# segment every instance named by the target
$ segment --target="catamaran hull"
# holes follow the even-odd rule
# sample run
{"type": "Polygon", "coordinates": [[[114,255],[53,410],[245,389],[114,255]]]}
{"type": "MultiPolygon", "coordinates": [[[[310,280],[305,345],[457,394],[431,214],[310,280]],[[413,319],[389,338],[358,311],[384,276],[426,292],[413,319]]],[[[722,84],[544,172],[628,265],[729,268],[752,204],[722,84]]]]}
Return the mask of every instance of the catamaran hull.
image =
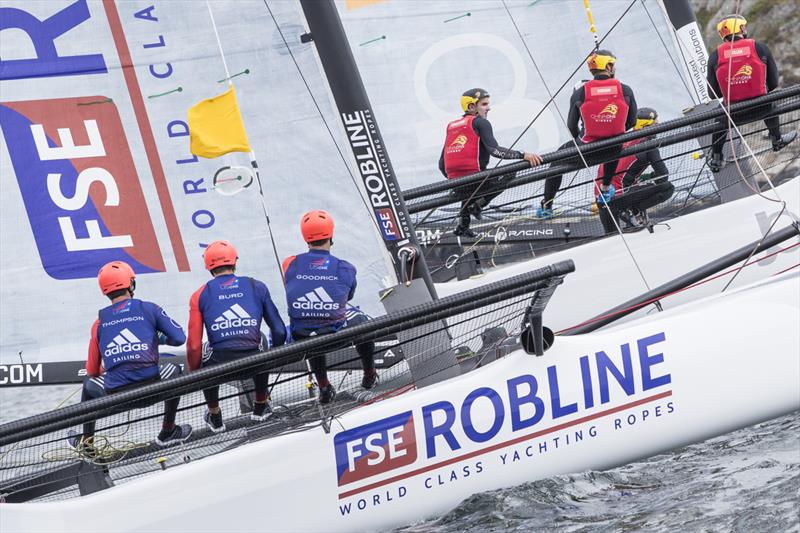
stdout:
{"type": "Polygon", "coordinates": [[[469,495],[563,473],[611,467],[800,409],[800,274],[784,275],[745,289],[701,301],[594,334],[562,338],[541,358],[518,352],[463,376],[351,412],[334,421],[330,435],[317,429],[258,442],[80,498],[56,503],[4,504],[0,509],[1,531],[268,531],[349,531],[385,529],[441,514],[469,495]]]}
{"type": "MultiPolygon", "coordinates": [[[[772,231],[786,227],[800,215],[800,179],[796,178],[776,188],[781,199],[786,202],[785,211],[782,202],[770,201],[756,195],[670,220],[668,224],[655,226],[653,234],[643,231],[625,236],[625,241],[618,235],[495,270],[478,278],[436,285],[438,294],[443,297],[497,281],[558,261],[572,259],[577,269],[559,289],[558,296],[549,304],[544,323],[556,331],[576,325],[642,293],[727,254],[733,250],[759,240],[783,211],[772,231]],[[644,275],[649,287],[641,280],[644,275]]],[[[739,271],[731,287],[740,287],[784,270],[800,263],[800,245],[800,238],[794,238],[777,247],[756,255],[751,261],[768,257],[739,271]]],[[[732,276],[722,277],[661,300],[662,307],[667,308],[720,292],[732,276]]],[[[631,316],[640,316],[653,310],[651,305],[631,316]]],[[[766,192],[764,196],[775,199],[774,192],[766,192]]]]}

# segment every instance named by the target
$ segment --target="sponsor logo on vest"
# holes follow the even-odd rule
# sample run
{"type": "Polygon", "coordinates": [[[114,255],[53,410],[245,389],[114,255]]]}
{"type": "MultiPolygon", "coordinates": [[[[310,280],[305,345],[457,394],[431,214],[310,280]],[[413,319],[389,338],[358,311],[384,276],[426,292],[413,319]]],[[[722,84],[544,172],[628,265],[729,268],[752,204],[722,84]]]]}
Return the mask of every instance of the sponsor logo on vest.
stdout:
{"type": "Polygon", "coordinates": [[[334,275],[313,275],[301,274],[296,276],[296,278],[301,280],[320,281],[334,281],[338,280],[338,277],[334,275]]]}
{"type": "Polygon", "coordinates": [[[468,140],[466,135],[462,134],[458,135],[447,147],[446,150],[447,154],[461,152],[464,148],[468,140]]]}
{"type": "Polygon", "coordinates": [[[114,355],[146,351],[149,349],[148,343],[143,342],[127,328],[124,328],[118,335],[114,337],[112,341],[108,343],[103,355],[109,357],[114,355]]]}
{"type": "Polygon", "coordinates": [[[329,263],[329,258],[325,257],[313,260],[309,262],[309,266],[311,270],[327,270],[329,263]]]}
{"type": "Polygon", "coordinates": [[[239,279],[236,277],[232,277],[231,279],[223,281],[220,285],[220,289],[226,290],[239,289],[239,279]]]}
{"type": "Polygon", "coordinates": [[[602,109],[600,113],[591,115],[592,119],[598,122],[611,122],[616,119],[617,114],[619,109],[617,105],[612,103],[613,104],[608,104],[602,109]]]}
{"type": "Polygon", "coordinates": [[[112,310],[112,314],[117,315],[117,314],[126,313],[130,311],[132,300],[129,299],[116,305],[112,310]]]}
{"type": "Polygon", "coordinates": [[[216,318],[211,326],[211,331],[218,331],[232,328],[243,327],[258,326],[258,322],[254,319],[238,304],[233,304],[230,308],[222,313],[222,315],[216,318]]]}
{"type": "Polygon", "coordinates": [[[728,81],[732,85],[744,85],[749,83],[752,78],[753,69],[750,64],[745,64],[740,67],[736,72],[733,77],[730,77],[728,81]]]}
{"type": "Polygon", "coordinates": [[[307,310],[323,310],[325,311],[338,310],[340,305],[333,300],[323,287],[318,287],[295,300],[292,304],[292,307],[296,309],[307,310]]]}
{"type": "Polygon", "coordinates": [[[461,134],[457,137],[453,141],[450,145],[451,146],[459,145],[463,147],[467,142],[468,140],[466,135],[461,134]]]}

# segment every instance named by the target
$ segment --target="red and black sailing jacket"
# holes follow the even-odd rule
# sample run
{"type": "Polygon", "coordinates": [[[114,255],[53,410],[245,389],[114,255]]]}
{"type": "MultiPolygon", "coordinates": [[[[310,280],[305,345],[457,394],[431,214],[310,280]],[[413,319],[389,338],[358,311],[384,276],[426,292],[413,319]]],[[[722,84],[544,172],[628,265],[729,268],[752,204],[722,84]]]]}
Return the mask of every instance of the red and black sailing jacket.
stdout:
{"type": "Polygon", "coordinates": [[[454,179],[479,172],[480,168],[479,159],[480,139],[473,127],[474,115],[467,115],[449,123],[447,129],[444,152],[445,171],[448,179],[454,179]]]}
{"type": "Polygon", "coordinates": [[[584,127],[584,134],[581,140],[586,143],[618,135],[624,133],[629,106],[625,100],[622,89],[622,84],[615,78],[590,80],[584,84],[584,101],[580,108],[581,117],[584,127]]]}
{"type": "Polygon", "coordinates": [[[754,39],[738,39],[731,41],[725,42],[718,47],[718,59],[716,77],[725,103],[732,103],[750,99],[767,94],[766,78],[767,68],[757,53],[754,39]]]}

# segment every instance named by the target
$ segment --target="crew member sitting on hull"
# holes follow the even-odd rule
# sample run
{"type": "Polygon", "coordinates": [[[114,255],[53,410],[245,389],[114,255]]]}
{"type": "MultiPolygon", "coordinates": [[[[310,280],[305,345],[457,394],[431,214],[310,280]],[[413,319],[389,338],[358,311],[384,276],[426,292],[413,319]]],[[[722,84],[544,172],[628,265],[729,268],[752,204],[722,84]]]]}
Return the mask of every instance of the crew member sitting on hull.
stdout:
{"type": "MultiPolygon", "coordinates": [[[[159,367],[158,344],[183,345],[186,339],[183,329],[176,323],[156,304],[133,298],[136,285],[134,271],[126,262],[114,261],[103,266],[98,273],[98,282],[102,293],[111,300],[111,304],[98,312],[98,318],[92,326],[86,368],[87,375],[83,383],[81,401],[98,398],[164,379],[168,379],[181,374],[181,368],[173,363],[165,363],[159,367]]],[[[162,428],[155,440],[156,444],[163,447],[184,442],[190,435],[193,428],[189,425],[175,425],[180,396],[166,401],[162,428]]],[[[74,433],[69,441],[76,449],[81,445],[86,453],[91,453],[95,430],[95,421],[84,423],[82,441],[74,433]]]]}
{"type": "MultiPolygon", "coordinates": [[[[724,106],[764,95],[778,87],[779,79],[778,67],[768,47],[764,44],[747,38],[746,19],[738,14],[724,17],[717,25],[717,31],[724,42],[710,55],[707,66],[707,78],[710,94],[722,98],[724,106]]],[[[778,151],[796,139],[797,131],[792,131],[782,136],[780,129],[780,119],[777,115],[764,119],[774,151],[778,151]]],[[[719,172],[723,165],[723,151],[727,130],[712,134],[712,154],[708,165],[713,172],[719,172]]],[[[733,121],[753,118],[752,111],[735,113],[731,117],[733,121]]],[[[772,105],[768,104],[755,111],[760,117],[772,112],[772,105]]],[[[718,119],[718,124],[727,124],[728,118],[726,114],[718,119]]]]}
{"type": "MultiPolygon", "coordinates": [[[[490,96],[485,89],[476,88],[466,91],[461,98],[461,105],[464,115],[448,124],[445,142],[439,162],[439,169],[447,179],[457,179],[486,169],[491,155],[496,158],[513,160],[524,159],[534,166],[541,164],[541,158],[535,154],[500,147],[494,137],[491,123],[487,120],[487,115],[490,110],[490,96]]],[[[462,203],[460,214],[460,221],[454,232],[457,236],[475,237],[475,233],[470,228],[471,215],[480,221],[482,209],[504,190],[504,181],[514,175],[489,178],[485,182],[466,187],[454,189],[453,193],[462,203]]]]}
{"type": "MultiPolygon", "coordinates": [[[[187,346],[187,363],[190,370],[231,362],[261,352],[269,347],[262,344],[261,321],[265,321],[270,330],[272,346],[284,345],[287,336],[285,326],[265,284],[252,278],[237,276],[235,272],[238,255],[233,245],[226,241],[215,241],[208,245],[204,253],[205,268],[214,276],[192,295],[190,301],[189,332],[187,346]],[[202,344],[204,327],[208,338],[210,355],[203,361],[202,344]]],[[[264,371],[253,374],[255,398],[250,419],[263,422],[271,413],[268,403],[268,373],[264,371]]],[[[208,409],[205,415],[205,423],[213,433],[223,432],[225,428],[219,402],[219,385],[203,390],[208,409]]]]}
{"type": "MultiPolygon", "coordinates": [[[[669,199],[674,192],[674,187],[668,180],[669,171],[662,159],[659,148],[655,147],[646,151],[620,159],[612,183],[617,192],[608,206],[598,205],[600,217],[606,232],[611,233],[617,229],[612,217],[618,221],[621,217],[630,225],[647,226],[646,210],[669,199]],[[650,179],[641,179],[643,172],[651,165],[654,173],[650,179]]],[[[637,110],[637,121],[634,129],[638,130],[656,123],[658,117],[656,109],[642,107],[637,110]]],[[[649,136],[624,143],[623,149],[648,141],[655,137],[649,136]]],[[[602,178],[602,168],[599,168],[596,181],[599,188],[602,178]]]]}
{"type": "MultiPolygon", "coordinates": [[[[597,50],[587,59],[587,65],[594,78],[575,90],[571,96],[567,125],[573,139],[560,146],[559,150],[577,145],[580,149],[587,143],[616,136],[635,126],[637,118],[637,105],[631,88],[615,79],[615,69],[616,57],[609,50],[597,50]]],[[[602,179],[599,188],[598,205],[608,202],[613,198],[615,191],[612,181],[619,160],[613,158],[622,149],[620,145],[594,152],[583,150],[584,159],[590,166],[602,160],[602,179]]],[[[546,180],[543,200],[535,215],[540,218],[549,218],[553,216],[553,201],[561,185],[562,175],[557,175],[546,180]]],[[[583,166],[583,159],[573,161],[577,169],[583,166]]]]}
{"type": "MultiPolygon", "coordinates": [[[[300,229],[303,237],[308,246],[308,252],[286,258],[282,265],[285,283],[291,336],[295,341],[315,336],[333,333],[345,327],[358,325],[367,321],[368,317],[357,308],[348,308],[348,303],[354,296],[356,288],[356,268],[348,262],[334,256],[329,252],[333,243],[334,222],[330,214],[323,210],[309,211],[301,217],[300,229]]],[[[319,386],[319,400],[323,405],[332,402],[336,392],[328,379],[326,357],[323,353],[308,360],[319,386]]],[[[373,356],[375,342],[366,342],[356,346],[363,368],[362,388],[369,389],[374,388],[377,378],[373,356]]]]}

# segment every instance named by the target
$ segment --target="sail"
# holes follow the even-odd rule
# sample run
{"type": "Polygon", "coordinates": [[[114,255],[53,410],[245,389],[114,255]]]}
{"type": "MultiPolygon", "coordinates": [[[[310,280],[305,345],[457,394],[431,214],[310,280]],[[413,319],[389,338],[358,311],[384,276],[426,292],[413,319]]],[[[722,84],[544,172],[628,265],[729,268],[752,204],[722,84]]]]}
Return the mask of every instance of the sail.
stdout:
{"type": "MultiPolygon", "coordinates": [[[[215,160],[198,159],[189,153],[187,111],[193,104],[228,89],[223,65],[206,4],[192,0],[138,4],[108,1],[2,1],[0,11],[3,50],[0,62],[0,175],[0,362],[7,363],[84,359],[90,326],[105,303],[95,279],[99,266],[113,259],[131,263],[138,275],[137,297],[158,303],[181,324],[187,325],[189,296],[209,278],[201,260],[205,244],[220,238],[234,242],[240,254],[239,272],[266,281],[281,312],[285,310],[284,292],[256,182],[248,174],[235,194],[213,178],[223,167],[250,167],[247,154],[232,154],[215,160]]],[[[359,288],[354,303],[373,316],[382,309],[375,296],[388,272],[371,214],[367,211],[325,124],[335,119],[309,46],[300,43],[301,16],[291,3],[279,2],[269,5],[291,43],[292,58],[263,1],[211,1],[221,42],[236,88],[247,135],[259,165],[265,201],[280,259],[306,250],[298,229],[301,214],[312,209],[327,209],[337,222],[334,252],[359,268],[359,288]]]]}
{"type": "MultiPolygon", "coordinates": [[[[594,45],[582,0],[505,1],[494,0],[465,2],[445,0],[430,3],[382,1],[337,4],[352,48],[389,149],[403,190],[443,179],[437,167],[447,123],[460,116],[459,95],[474,86],[486,89],[492,95],[492,109],[489,114],[498,143],[507,147],[522,134],[514,148],[541,153],[553,150],[571,138],[558,112],[565,116],[573,85],[591,77],[583,62],[594,45]],[[545,109],[527,132],[522,132],[545,105],[545,109]],[[553,105],[546,105],[563,83],[553,105]],[[536,67],[548,84],[545,88],[536,67]]],[[[662,120],[681,116],[682,110],[693,105],[693,93],[685,84],[677,63],[681,57],[666,27],[670,27],[657,1],[608,0],[591,5],[599,36],[611,32],[600,46],[611,50],[618,56],[617,77],[633,88],[639,105],[657,108],[662,120]]]]}

